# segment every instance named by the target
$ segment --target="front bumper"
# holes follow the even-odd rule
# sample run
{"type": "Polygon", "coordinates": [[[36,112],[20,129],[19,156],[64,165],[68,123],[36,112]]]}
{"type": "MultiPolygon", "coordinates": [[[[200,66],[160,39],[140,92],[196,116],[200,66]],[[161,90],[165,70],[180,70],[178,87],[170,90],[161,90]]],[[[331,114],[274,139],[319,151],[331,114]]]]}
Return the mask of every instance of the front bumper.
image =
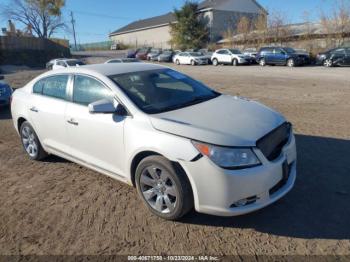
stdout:
{"type": "Polygon", "coordinates": [[[206,59],[204,60],[195,60],[195,63],[198,65],[207,65],[208,64],[208,60],[206,59]]]}
{"type": "Polygon", "coordinates": [[[181,161],[180,163],[188,175],[194,195],[195,203],[195,209],[199,212],[213,215],[224,216],[236,216],[256,211],[273,203],[288,193],[292,188],[296,179],[296,148],[294,135],[292,135],[282,151],[281,155],[275,161],[268,161],[259,149],[253,149],[262,163],[262,165],[253,168],[249,168],[241,170],[225,170],[215,165],[211,160],[204,156],[198,160],[193,162],[189,162],[181,161]],[[242,206],[235,206],[234,203],[244,199],[248,201],[246,205],[242,206]],[[289,168],[289,173],[286,179],[283,169],[284,163],[288,164],[289,168]]]}

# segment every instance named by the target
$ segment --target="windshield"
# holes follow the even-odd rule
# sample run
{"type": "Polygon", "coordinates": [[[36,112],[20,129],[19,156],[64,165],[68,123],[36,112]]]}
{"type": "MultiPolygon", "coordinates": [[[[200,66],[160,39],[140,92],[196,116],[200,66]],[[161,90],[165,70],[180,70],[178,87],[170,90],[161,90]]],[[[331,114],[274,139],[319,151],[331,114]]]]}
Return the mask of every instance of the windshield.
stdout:
{"type": "Polygon", "coordinates": [[[83,65],[86,65],[82,62],[77,60],[69,60],[65,62],[70,66],[83,65]]]}
{"type": "Polygon", "coordinates": [[[240,50],[236,49],[230,49],[230,52],[233,54],[242,54],[240,50]]]}
{"type": "Polygon", "coordinates": [[[165,55],[171,55],[172,53],[172,51],[166,51],[162,53],[165,55]]]}
{"type": "Polygon", "coordinates": [[[283,50],[284,50],[288,53],[295,53],[296,51],[292,48],[283,48],[283,50]]]}
{"type": "Polygon", "coordinates": [[[185,75],[170,69],[161,69],[159,70],[154,70],[138,72],[109,76],[126,94],[143,112],[150,114],[155,114],[182,108],[203,102],[215,98],[221,94],[207,87],[203,84],[185,75]]]}
{"type": "Polygon", "coordinates": [[[197,57],[202,56],[202,53],[198,52],[190,52],[189,54],[194,57],[197,57]]]}

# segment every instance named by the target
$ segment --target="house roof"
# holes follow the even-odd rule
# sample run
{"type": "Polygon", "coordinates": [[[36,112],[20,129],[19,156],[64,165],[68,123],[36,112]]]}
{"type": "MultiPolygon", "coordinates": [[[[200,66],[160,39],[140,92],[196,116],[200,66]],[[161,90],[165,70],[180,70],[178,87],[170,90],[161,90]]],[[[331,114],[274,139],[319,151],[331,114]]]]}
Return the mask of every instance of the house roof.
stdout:
{"type": "Polygon", "coordinates": [[[204,0],[203,2],[199,3],[198,8],[199,9],[203,9],[212,8],[217,5],[227,1],[228,0],[204,0]]]}
{"type": "Polygon", "coordinates": [[[116,35],[128,32],[142,30],[148,28],[157,27],[162,25],[166,25],[168,24],[176,21],[176,19],[173,13],[169,12],[167,14],[150,18],[136,21],[129,24],[111,33],[110,35],[116,35]]]}
{"type": "MultiPolygon", "coordinates": [[[[169,13],[162,15],[146,19],[136,21],[129,24],[111,33],[110,32],[110,36],[117,35],[130,32],[139,31],[150,28],[153,28],[167,25],[171,23],[176,22],[176,17],[175,19],[174,13],[170,12],[169,13]]],[[[210,9],[223,3],[227,2],[229,0],[205,0],[200,3],[199,2],[198,9],[199,11],[205,9],[210,9]]],[[[252,0],[263,12],[267,13],[267,12],[256,0],[252,0]]]]}
{"type": "MultiPolygon", "coordinates": [[[[200,3],[199,2],[198,9],[200,10],[205,9],[209,9],[214,8],[214,7],[224,3],[228,1],[229,0],[205,0],[200,3]]],[[[266,9],[260,4],[256,1],[258,0],[250,0],[259,7],[264,13],[268,13],[266,9]]]]}

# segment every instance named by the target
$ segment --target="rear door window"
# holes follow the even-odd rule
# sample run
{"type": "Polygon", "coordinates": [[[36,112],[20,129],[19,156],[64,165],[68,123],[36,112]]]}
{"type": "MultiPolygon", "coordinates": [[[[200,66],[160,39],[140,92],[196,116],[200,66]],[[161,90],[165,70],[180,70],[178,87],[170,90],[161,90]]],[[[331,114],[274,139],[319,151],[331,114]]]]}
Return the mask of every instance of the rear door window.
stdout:
{"type": "Polygon", "coordinates": [[[46,78],[42,88],[42,94],[49,97],[66,100],[66,91],[67,87],[68,77],[67,75],[56,75],[58,76],[54,76],[46,78]]]}
{"type": "Polygon", "coordinates": [[[65,100],[66,98],[66,94],[68,78],[68,75],[55,75],[57,76],[53,76],[42,79],[35,83],[33,87],[33,93],[38,94],[40,94],[49,97],[65,100]]]}

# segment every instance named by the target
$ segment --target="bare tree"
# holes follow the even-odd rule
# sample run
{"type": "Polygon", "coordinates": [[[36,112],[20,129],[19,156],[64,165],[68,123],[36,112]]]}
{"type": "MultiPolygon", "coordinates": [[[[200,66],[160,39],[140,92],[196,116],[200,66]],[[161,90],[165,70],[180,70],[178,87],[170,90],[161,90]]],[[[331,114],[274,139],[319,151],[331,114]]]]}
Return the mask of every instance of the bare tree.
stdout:
{"type": "Polygon", "coordinates": [[[65,4],[65,0],[11,0],[9,4],[1,6],[1,14],[7,17],[12,20],[16,21],[24,25],[28,28],[31,28],[38,37],[44,38],[48,38],[52,36],[56,31],[65,27],[65,23],[63,21],[61,13],[61,9],[65,4]]]}
{"type": "Polygon", "coordinates": [[[266,41],[268,35],[267,28],[267,15],[263,12],[261,12],[253,21],[253,25],[252,25],[254,32],[253,31],[253,36],[256,40],[257,38],[257,44],[260,45],[264,44],[266,41]]]}
{"type": "Polygon", "coordinates": [[[336,0],[334,4],[332,12],[328,14],[321,10],[320,19],[321,24],[326,35],[327,35],[326,40],[327,38],[327,45],[331,45],[332,39],[335,35],[337,40],[337,45],[343,45],[347,33],[350,33],[350,0],[336,0]]]}
{"type": "Polygon", "coordinates": [[[310,12],[308,11],[304,11],[301,16],[302,19],[304,23],[304,27],[305,29],[302,36],[302,39],[306,40],[306,42],[307,50],[312,53],[314,48],[314,45],[312,41],[310,41],[312,37],[312,25],[310,17],[310,12]]]}
{"type": "Polygon", "coordinates": [[[237,30],[236,28],[237,34],[238,34],[242,37],[241,39],[244,45],[247,42],[248,38],[249,35],[252,30],[251,21],[250,19],[245,16],[242,16],[238,22],[237,25],[237,30]]]}
{"type": "Polygon", "coordinates": [[[230,26],[222,35],[223,39],[227,39],[228,41],[227,43],[228,47],[233,47],[234,45],[234,38],[235,34],[233,29],[230,26]]]}
{"type": "Polygon", "coordinates": [[[288,20],[286,15],[280,12],[274,11],[269,17],[268,26],[269,34],[273,42],[283,44],[283,40],[287,37],[290,36],[291,32],[290,26],[288,24],[288,20]]]}

